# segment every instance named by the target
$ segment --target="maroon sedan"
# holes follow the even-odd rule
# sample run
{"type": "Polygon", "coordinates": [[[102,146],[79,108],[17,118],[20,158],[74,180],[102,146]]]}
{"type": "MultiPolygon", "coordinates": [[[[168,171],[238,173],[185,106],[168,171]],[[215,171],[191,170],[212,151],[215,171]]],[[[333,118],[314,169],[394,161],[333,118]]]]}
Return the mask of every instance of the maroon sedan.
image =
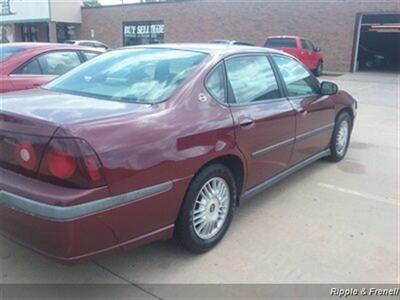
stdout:
{"type": "Polygon", "coordinates": [[[220,241],[229,227],[236,206],[290,174],[325,156],[336,163],[346,155],[356,112],[356,102],[347,92],[337,90],[336,84],[325,82],[319,83],[311,73],[293,57],[278,51],[264,48],[207,44],[203,45],[171,45],[125,48],[102,55],[78,67],[41,88],[4,94],[0,116],[0,226],[3,234],[41,253],[63,262],[74,262],[153,241],[169,239],[174,233],[184,247],[194,252],[206,252],[220,241]]]}
{"type": "Polygon", "coordinates": [[[39,86],[52,80],[84,62],[104,52],[102,51],[87,47],[82,47],[62,44],[40,43],[13,43],[0,45],[0,93],[33,88],[39,86]]]}

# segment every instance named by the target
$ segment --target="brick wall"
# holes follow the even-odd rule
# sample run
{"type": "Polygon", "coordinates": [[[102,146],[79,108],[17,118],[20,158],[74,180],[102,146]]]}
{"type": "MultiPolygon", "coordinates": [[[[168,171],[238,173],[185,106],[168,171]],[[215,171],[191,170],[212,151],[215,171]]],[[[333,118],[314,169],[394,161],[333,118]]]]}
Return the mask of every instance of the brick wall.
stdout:
{"type": "Polygon", "coordinates": [[[82,9],[82,16],[81,39],[91,39],[90,30],[94,28],[95,38],[108,44],[112,47],[119,47],[123,45],[122,34],[122,22],[129,21],[163,20],[165,24],[165,42],[206,42],[213,39],[236,39],[249,41],[261,46],[267,35],[275,35],[286,34],[303,36],[312,40],[316,45],[320,46],[325,54],[325,69],[336,71],[349,71],[351,67],[351,61],[353,49],[355,26],[358,13],[400,12],[400,0],[337,0],[333,1],[327,0],[313,1],[309,0],[253,1],[224,0],[226,1],[194,1],[170,3],[124,5],[98,8],[82,9]]]}

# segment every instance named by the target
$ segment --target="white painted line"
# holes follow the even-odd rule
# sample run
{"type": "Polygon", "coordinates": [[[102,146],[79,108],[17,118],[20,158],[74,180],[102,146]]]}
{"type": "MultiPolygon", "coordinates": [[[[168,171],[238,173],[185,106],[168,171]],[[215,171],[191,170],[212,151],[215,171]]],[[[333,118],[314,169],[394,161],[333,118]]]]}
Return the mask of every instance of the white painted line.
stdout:
{"type": "Polygon", "coordinates": [[[364,198],[370,200],[387,204],[395,205],[396,206],[400,206],[400,205],[399,201],[392,198],[388,198],[381,196],[357,191],[345,188],[340,187],[330,184],[320,182],[319,184],[318,182],[318,186],[329,189],[345,193],[364,198]]]}

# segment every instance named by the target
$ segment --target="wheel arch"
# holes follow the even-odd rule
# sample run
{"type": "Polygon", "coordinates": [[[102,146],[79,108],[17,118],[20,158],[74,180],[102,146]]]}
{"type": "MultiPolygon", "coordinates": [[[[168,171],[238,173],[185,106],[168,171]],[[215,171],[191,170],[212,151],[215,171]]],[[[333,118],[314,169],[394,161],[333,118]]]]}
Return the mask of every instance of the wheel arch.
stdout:
{"type": "MultiPolygon", "coordinates": [[[[235,180],[237,188],[237,194],[236,205],[238,205],[239,199],[243,189],[245,180],[245,164],[243,160],[239,155],[235,154],[228,153],[211,159],[206,162],[200,166],[193,176],[186,190],[184,198],[185,198],[190,187],[194,179],[200,172],[209,166],[215,164],[221,164],[227,167],[231,172],[235,180]]],[[[182,202],[181,206],[184,203],[182,202]]]]}
{"type": "Polygon", "coordinates": [[[234,154],[227,154],[215,158],[211,160],[206,163],[196,172],[195,176],[202,171],[202,170],[210,165],[219,163],[222,164],[228,168],[231,172],[234,177],[237,187],[237,189],[238,197],[241,193],[243,188],[245,172],[245,166],[241,158],[238,156],[234,154]]]}
{"type": "Polygon", "coordinates": [[[349,114],[351,118],[351,128],[353,128],[354,118],[354,113],[351,107],[344,107],[340,109],[339,109],[336,114],[335,119],[335,124],[337,120],[340,115],[345,112],[349,114]]]}

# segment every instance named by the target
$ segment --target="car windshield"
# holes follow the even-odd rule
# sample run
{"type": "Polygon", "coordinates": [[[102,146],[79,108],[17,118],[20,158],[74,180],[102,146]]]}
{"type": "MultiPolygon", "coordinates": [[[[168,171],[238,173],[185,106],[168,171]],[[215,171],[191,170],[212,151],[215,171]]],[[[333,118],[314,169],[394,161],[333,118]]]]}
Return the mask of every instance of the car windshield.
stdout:
{"type": "Polygon", "coordinates": [[[6,45],[0,45],[0,60],[5,60],[5,59],[10,57],[15,54],[21,52],[25,50],[26,49],[18,46],[6,45]]]}
{"type": "Polygon", "coordinates": [[[63,92],[97,97],[111,100],[122,101],[148,103],[154,103],[163,101],[170,97],[177,89],[190,75],[205,58],[207,54],[191,51],[187,51],[168,49],[146,48],[138,48],[136,49],[125,49],[113,51],[102,55],[78,67],[46,85],[45,88],[63,92]]]}

